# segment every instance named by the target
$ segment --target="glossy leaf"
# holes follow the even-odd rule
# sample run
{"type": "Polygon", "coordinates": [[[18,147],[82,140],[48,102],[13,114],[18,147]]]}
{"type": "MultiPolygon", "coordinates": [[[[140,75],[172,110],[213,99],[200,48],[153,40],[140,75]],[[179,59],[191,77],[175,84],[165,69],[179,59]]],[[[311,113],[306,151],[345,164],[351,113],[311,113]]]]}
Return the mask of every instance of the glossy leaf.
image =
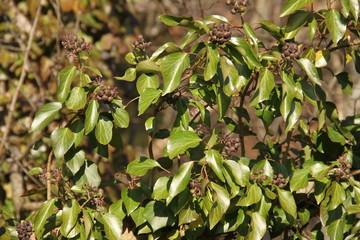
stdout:
{"type": "Polygon", "coordinates": [[[237,206],[249,206],[253,204],[257,203],[261,200],[262,194],[261,188],[255,184],[249,186],[247,191],[245,195],[242,196],[236,205],[237,206]]]}
{"type": "Polygon", "coordinates": [[[295,169],[293,175],[290,180],[290,186],[291,192],[296,191],[300,189],[306,188],[308,185],[308,169],[295,169]]]}
{"type": "Polygon", "coordinates": [[[95,133],[96,138],[100,144],[106,145],[111,141],[112,137],[112,132],[113,124],[111,120],[106,116],[104,115],[100,115],[98,123],[96,124],[95,133]]]}
{"type": "Polygon", "coordinates": [[[90,184],[97,187],[100,185],[101,181],[101,177],[100,177],[97,165],[95,163],[88,160],[86,160],[84,164],[76,174],[75,176],[76,184],[90,184]]]}
{"type": "Polygon", "coordinates": [[[96,100],[92,99],[89,103],[89,104],[85,113],[85,133],[86,135],[90,133],[95,127],[98,121],[99,115],[100,114],[99,109],[99,104],[96,100]]]}
{"type": "Polygon", "coordinates": [[[292,13],[300,9],[313,2],[315,1],[313,0],[286,0],[285,4],[282,9],[280,13],[280,17],[283,17],[292,13]]]}
{"type": "Polygon", "coordinates": [[[136,86],[137,90],[140,95],[143,93],[146,88],[150,88],[157,89],[159,86],[159,79],[157,75],[153,74],[148,74],[144,73],[142,74],[141,74],[136,83],[136,86]]]}
{"type": "Polygon", "coordinates": [[[184,190],[185,190],[188,185],[190,179],[192,167],[193,167],[194,163],[195,162],[191,161],[181,165],[172,179],[170,184],[169,191],[169,195],[167,199],[167,204],[170,203],[173,198],[177,195],[184,190]]]}
{"type": "Polygon", "coordinates": [[[262,239],[266,232],[267,228],[266,219],[263,217],[257,212],[252,212],[251,215],[251,231],[247,237],[247,239],[262,239]]]}
{"type": "Polygon", "coordinates": [[[344,231],[345,224],[346,222],[342,219],[338,219],[334,221],[330,223],[330,224],[327,228],[327,232],[331,240],[344,239],[343,235],[344,231]]]}
{"type": "Polygon", "coordinates": [[[141,157],[137,158],[128,164],[127,169],[127,173],[128,173],[134,176],[144,176],[147,172],[147,171],[156,167],[160,167],[160,164],[156,161],[152,159],[148,159],[144,157],[141,157]]]}
{"type": "Polygon", "coordinates": [[[57,208],[56,204],[55,206],[57,200],[54,198],[48,200],[41,205],[37,211],[34,220],[34,231],[36,235],[36,236],[41,237],[45,233],[45,229],[44,227],[47,222],[48,222],[48,218],[52,215],[57,208]]]}
{"type": "Polygon", "coordinates": [[[30,130],[32,131],[36,131],[44,129],[56,116],[62,107],[62,104],[58,102],[52,102],[44,105],[38,110],[36,114],[33,122],[32,122],[30,130]]]}
{"type": "Polygon", "coordinates": [[[125,72],[124,76],[120,77],[113,77],[117,80],[122,80],[130,82],[134,81],[136,78],[136,69],[134,68],[128,68],[125,72]]]}
{"type": "Polygon", "coordinates": [[[258,103],[262,102],[265,100],[269,99],[270,94],[275,85],[274,81],[274,77],[273,73],[269,70],[265,68],[262,68],[260,71],[259,84],[259,94],[258,103]]]}
{"type": "Polygon", "coordinates": [[[85,66],[86,69],[88,69],[100,77],[102,77],[102,75],[99,69],[98,69],[94,67],[89,66],[85,66]]]}
{"type": "Polygon", "coordinates": [[[190,148],[194,148],[195,147],[199,144],[201,140],[194,132],[188,131],[178,131],[171,135],[167,144],[167,148],[169,155],[170,158],[173,158],[178,155],[183,153],[190,148]]]}
{"type": "Polygon", "coordinates": [[[297,218],[297,208],[295,200],[291,192],[277,188],[277,192],[278,192],[280,207],[281,205],[282,209],[289,214],[295,219],[297,218]]]}
{"type": "Polygon", "coordinates": [[[161,63],[160,66],[160,70],[162,74],[164,82],[162,95],[164,95],[173,91],[180,85],[182,75],[185,70],[189,67],[190,61],[189,57],[187,53],[177,52],[179,53],[173,53],[168,55],[163,58],[161,63]]]}
{"type": "Polygon", "coordinates": [[[300,29],[302,27],[306,24],[308,20],[311,15],[311,12],[307,11],[296,11],[296,12],[290,15],[288,19],[287,23],[285,27],[285,39],[293,39],[296,35],[300,29]]]}
{"type": "Polygon", "coordinates": [[[211,181],[210,186],[214,191],[215,193],[216,202],[213,205],[209,214],[209,217],[210,229],[213,229],[214,227],[223,217],[230,205],[230,200],[228,192],[224,188],[217,184],[211,181]]]}
{"type": "Polygon", "coordinates": [[[65,204],[63,208],[62,219],[62,223],[60,229],[61,234],[66,237],[70,236],[72,231],[77,223],[79,214],[80,214],[81,210],[79,203],[74,199],[72,200],[68,200],[66,204],[65,204]]]}
{"type": "Polygon", "coordinates": [[[225,179],[223,173],[223,159],[220,153],[217,151],[213,149],[210,149],[210,150],[206,152],[205,160],[209,165],[219,179],[223,182],[225,182],[225,179]]]}
{"type": "Polygon", "coordinates": [[[176,220],[172,213],[166,206],[163,202],[157,201],[149,201],[145,207],[144,212],[144,216],[148,223],[150,224],[153,231],[163,228],[167,226],[172,226],[175,222],[176,220]]]}
{"type": "Polygon", "coordinates": [[[120,218],[112,214],[108,213],[105,213],[101,215],[102,217],[102,223],[104,226],[105,233],[107,238],[110,240],[116,240],[121,239],[122,233],[122,228],[123,224],[120,218]]]}
{"type": "Polygon", "coordinates": [[[72,84],[73,79],[77,76],[78,72],[75,66],[68,66],[61,70],[59,74],[59,80],[60,82],[57,94],[57,98],[60,103],[64,103],[66,100],[70,92],[71,82],[72,84]]]}
{"type": "Polygon", "coordinates": [[[146,88],[140,95],[138,108],[139,112],[138,116],[139,115],[143,114],[149,107],[152,104],[157,101],[157,100],[160,96],[162,91],[158,89],[148,88],[146,88]]]}
{"type": "Polygon", "coordinates": [[[130,122],[130,118],[128,113],[123,107],[113,106],[114,108],[112,114],[112,115],[114,119],[115,126],[122,128],[126,128],[128,127],[130,122]]]}
{"type": "Polygon", "coordinates": [[[165,177],[161,177],[155,182],[152,194],[152,196],[155,200],[159,200],[168,198],[169,194],[169,185],[170,177],[166,176],[165,177]]]}
{"type": "Polygon", "coordinates": [[[65,153],[65,159],[66,165],[73,175],[74,175],[78,172],[85,162],[85,153],[84,151],[80,149],[76,149],[76,150],[69,151],[66,155],[65,153]]]}
{"type": "Polygon", "coordinates": [[[235,180],[235,182],[241,186],[245,186],[248,181],[250,173],[250,170],[248,166],[240,162],[236,162],[232,160],[225,160],[224,162],[227,167],[232,174],[235,180]]]}
{"type": "Polygon", "coordinates": [[[72,110],[78,110],[83,108],[86,104],[86,99],[87,95],[84,89],[85,88],[75,87],[71,90],[69,98],[67,99],[66,104],[67,108],[71,109],[72,110]]]}
{"type": "Polygon", "coordinates": [[[211,44],[207,45],[207,62],[204,71],[204,79],[207,81],[213,78],[217,71],[217,67],[220,59],[219,54],[217,47],[213,44],[209,43],[211,44]]]}
{"type": "Polygon", "coordinates": [[[128,188],[124,188],[121,192],[121,199],[122,199],[126,209],[126,212],[128,216],[139,207],[143,197],[141,189],[136,189],[138,188],[132,189],[128,188]]]}
{"type": "Polygon", "coordinates": [[[325,18],[325,22],[328,29],[330,33],[332,41],[336,44],[342,39],[345,33],[346,29],[346,22],[345,20],[339,11],[335,9],[333,9],[326,13],[325,18]]]}
{"type": "Polygon", "coordinates": [[[153,61],[149,60],[144,60],[139,62],[136,67],[136,71],[140,73],[156,73],[160,71],[160,69],[157,63],[153,61]]]}
{"type": "Polygon", "coordinates": [[[56,130],[51,134],[51,140],[54,154],[56,158],[62,158],[65,154],[71,147],[74,143],[75,139],[74,133],[68,128],[60,128],[56,130]]]}
{"type": "Polygon", "coordinates": [[[309,78],[315,83],[319,85],[321,85],[321,80],[319,76],[318,72],[315,66],[310,60],[303,58],[295,61],[300,65],[300,66],[306,73],[309,78]]]}
{"type": "Polygon", "coordinates": [[[84,124],[82,120],[80,119],[78,119],[72,123],[70,127],[70,129],[74,134],[74,146],[76,147],[80,144],[83,139],[84,133],[84,124]]]}

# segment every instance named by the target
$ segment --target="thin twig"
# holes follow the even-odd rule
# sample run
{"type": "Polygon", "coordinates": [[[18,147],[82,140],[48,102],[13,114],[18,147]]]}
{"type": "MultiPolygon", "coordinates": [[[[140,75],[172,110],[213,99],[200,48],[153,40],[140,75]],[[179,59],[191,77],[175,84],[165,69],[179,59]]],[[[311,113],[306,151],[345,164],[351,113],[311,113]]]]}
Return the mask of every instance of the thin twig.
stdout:
{"type": "Polygon", "coordinates": [[[47,175],[47,200],[51,199],[51,165],[52,161],[53,151],[51,151],[48,157],[46,173],[47,175]]]}
{"type": "Polygon", "coordinates": [[[292,138],[292,130],[287,133],[286,141],[286,145],[287,145],[282,157],[282,163],[284,164],[287,159],[287,158],[289,154],[290,147],[290,143],[292,138]]]}
{"type": "Polygon", "coordinates": [[[7,141],[9,134],[13,118],[13,114],[15,110],[15,106],[19,95],[20,89],[24,82],[27,73],[27,69],[32,42],[34,37],[37,24],[41,13],[42,5],[44,4],[45,0],[41,0],[38,8],[36,14],[33,25],[32,26],[24,55],[24,60],[20,78],[15,91],[11,102],[9,111],[6,118],[6,124],[4,132],[0,146],[0,155],[5,155],[5,148],[7,148],[7,141]]]}

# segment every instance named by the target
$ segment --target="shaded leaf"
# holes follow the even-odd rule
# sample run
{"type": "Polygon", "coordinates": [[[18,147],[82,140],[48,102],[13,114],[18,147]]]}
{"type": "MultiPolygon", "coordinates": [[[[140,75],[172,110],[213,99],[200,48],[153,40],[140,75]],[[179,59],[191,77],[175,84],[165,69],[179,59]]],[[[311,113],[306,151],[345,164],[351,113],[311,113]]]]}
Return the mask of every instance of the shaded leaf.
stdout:
{"type": "Polygon", "coordinates": [[[223,182],[225,182],[225,179],[223,173],[224,170],[222,165],[223,159],[221,155],[217,150],[211,149],[206,152],[206,156],[205,157],[206,161],[219,179],[223,182]]]}
{"type": "Polygon", "coordinates": [[[169,189],[169,195],[167,199],[167,204],[169,204],[174,197],[184,190],[185,190],[189,183],[191,172],[194,163],[195,162],[191,161],[181,165],[172,179],[169,189]]]}
{"type": "Polygon", "coordinates": [[[220,59],[218,50],[217,48],[214,44],[210,43],[209,43],[206,48],[207,48],[207,62],[204,71],[204,77],[205,81],[207,81],[213,78],[217,71],[217,67],[220,59]]]}
{"type": "Polygon", "coordinates": [[[211,181],[210,186],[214,191],[215,193],[216,202],[213,205],[210,211],[209,216],[210,229],[213,229],[214,227],[223,217],[230,205],[230,200],[228,192],[224,188],[217,184],[211,181]]]}
{"type": "Polygon", "coordinates": [[[144,216],[147,221],[151,226],[151,227],[154,232],[158,230],[167,226],[173,226],[176,221],[175,217],[174,217],[172,212],[166,207],[165,203],[158,201],[150,201],[145,207],[144,212],[144,216]]]}
{"type": "Polygon", "coordinates": [[[95,163],[88,160],[86,160],[84,164],[76,174],[74,177],[74,179],[76,182],[76,184],[90,184],[97,187],[100,185],[101,181],[101,177],[100,177],[97,165],[95,163]]]}
{"type": "Polygon", "coordinates": [[[321,85],[321,80],[319,76],[318,72],[315,66],[310,60],[303,58],[300,59],[295,61],[300,65],[300,66],[306,73],[309,78],[314,82],[319,85],[321,85]]]}
{"type": "Polygon", "coordinates": [[[127,214],[128,215],[129,215],[139,207],[143,197],[141,189],[135,188],[136,189],[123,188],[121,192],[121,197],[125,206],[127,214]]]}
{"type": "Polygon", "coordinates": [[[153,74],[148,74],[145,73],[141,74],[136,83],[136,87],[139,94],[141,95],[146,88],[150,88],[157,89],[159,86],[159,79],[157,75],[153,74]]]}
{"type": "Polygon", "coordinates": [[[45,229],[44,227],[48,220],[48,219],[54,212],[57,208],[55,204],[56,203],[56,199],[54,198],[52,199],[50,199],[43,203],[37,211],[37,212],[34,219],[34,231],[37,237],[41,237],[45,233],[45,229]]]}

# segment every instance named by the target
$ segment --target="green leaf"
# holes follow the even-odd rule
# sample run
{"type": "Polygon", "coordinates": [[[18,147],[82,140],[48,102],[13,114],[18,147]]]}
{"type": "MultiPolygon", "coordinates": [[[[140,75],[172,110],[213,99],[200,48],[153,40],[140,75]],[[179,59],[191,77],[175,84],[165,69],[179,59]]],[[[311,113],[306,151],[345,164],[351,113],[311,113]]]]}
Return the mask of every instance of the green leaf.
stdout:
{"type": "Polygon", "coordinates": [[[325,129],[327,129],[327,132],[329,137],[332,142],[340,143],[341,145],[345,145],[346,141],[345,137],[339,132],[333,128],[329,126],[325,129]]]}
{"type": "Polygon", "coordinates": [[[100,114],[99,109],[99,104],[96,100],[92,99],[89,103],[89,104],[85,113],[85,133],[86,135],[90,133],[95,127],[98,121],[99,115],[100,114]]]}
{"type": "Polygon", "coordinates": [[[241,38],[236,37],[232,37],[230,41],[232,44],[236,46],[236,50],[246,59],[247,63],[251,69],[255,67],[262,67],[262,64],[258,61],[257,57],[252,51],[248,42],[245,40],[241,38]]]}
{"type": "Polygon", "coordinates": [[[62,104],[58,102],[52,102],[44,105],[38,110],[35,116],[34,120],[31,125],[30,131],[36,131],[44,129],[56,116],[59,111],[62,107],[62,104]]]}
{"type": "Polygon", "coordinates": [[[33,176],[33,175],[37,175],[42,173],[43,171],[44,170],[40,167],[34,167],[29,170],[29,174],[33,176]]]}
{"type": "Polygon", "coordinates": [[[177,52],[178,53],[173,53],[168,55],[163,58],[160,67],[164,82],[163,89],[163,95],[164,95],[173,91],[179,86],[183,72],[188,68],[190,64],[190,60],[188,55],[187,53],[177,52]]]}
{"type": "Polygon", "coordinates": [[[352,91],[353,83],[352,79],[350,77],[348,72],[342,72],[338,74],[337,73],[336,78],[341,87],[342,91],[345,95],[352,95],[352,91]]]}
{"type": "Polygon", "coordinates": [[[249,23],[245,22],[244,23],[243,25],[244,31],[246,35],[251,41],[251,45],[253,45],[257,48],[258,39],[254,30],[249,23]]]}
{"type": "Polygon", "coordinates": [[[249,186],[248,189],[245,195],[242,196],[236,205],[237,206],[249,206],[253,204],[257,203],[261,200],[262,194],[261,188],[255,184],[249,186]]]}
{"type": "Polygon", "coordinates": [[[225,160],[224,162],[227,167],[232,174],[232,175],[234,178],[236,183],[241,186],[244,187],[248,181],[249,180],[250,170],[248,166],[240,162],[236,162],[232,160],[225,160]]]}
{"type": "Polygon", "coordinates": [[[104,115],[100,115],[98,123],[96,124],[95,133],[96,138],[100,144],[106,145],[111,141],[112,137],[112,132],[113,124],[111,120],[106,116],[104,115]]]}
{"type": "Polygon", "coordinates": [[[136,69],[134,68],[128,68],[125,72],[124,76],[120,77],[113,77],[117,80],[122,80],[130,82],[134,81],[136,78],[136,69]]]}
{"type": "Polygon", "coordinates": [[[246,239],[262,239],[266,232],[267,228],[266,219],[263,217],[257,212],[253,212],[252,214],[251,212],[251,221],[250,225],[251,227],[251,231],[248,235],[246,239]]]}
{"type": "Polygon", "coordinates": [[[160,71],[160,69],[157,63],[151,60],[144,60],[139,62],[136,67],[136,71],[140,73],[156,73],[160,71]]]}
{"type": "Polygon", "coordinates": [[[70,237],[71,234],[72,236],[72,231],[75,227],[78,221],[78,217],[81,210],[79,203],[74,199],[66,201],[68,202],[63,207],[62,219],[62,223],[60,229],[61,234],[65,237],[70,237]]]}
{"type": "Polygon", "coordinates": [[[354,18],[355,22],[357,22],[359,17],[359,12],[360,6],[359,6],[360,4],[358,0],[351,0],[349,1],[350,7],[350,11],[354,18]]]}
{"type": "Polygon", "coordinates": [[[294,197],[293,196],[291,192],[277,188],[277,192],[278,192],[280,207],[281,205],[282,209],[289,214],[295,219],[297,218],[297,208],[294,197]]]}
{"type": "Polygon", "coordinates": [[[207,81],[213,78],[217,71],[217,67],[220,59],[219,57],[219,53],[217,48],[214,44],[210,43],[209,43],[206,48],[207,48],[207,62],[204,71],[204,77],[205,81],[207,81]]]}
{"type": "Polygon", "coordinates": [[[86,101],[87,95],[84,88],[79,87],[75,87],[71,90],[70,95],[71,96],[67,99],[66,104],[67,108],[71,109],[72,110],[77,110],[81,109],[86,105],[86,101]]]}
{"type": "Polygon", "coordinates": [[[346,194],[343,186],[339,183],[334,181],[331,185],[328,190],[328,193],[331,194],[332,198],[331,198],[329,206],[329,210],[333,210],[335,209],[344,202],[346,198],[346,194]]]}
{"type": "Polygon", "coordinates": [[[74,175],[78,172],[85,162],[85,152],[82,150],[78,148],[78,149],[70,151],[64,156],[66,165],[72,173],[74,175]]]}
{"type": "Polygon", "coordinates": [[[155,200],[159,200],[168,198],[169,194],[169,190],[168,192],[169,187],[169,183],[170,177],[166,176],[162,177],[160,177],[155,183],[153,189],[152,196],[155,200]]]}
{"type": "Polygon", "coordinates": [[[209,185],[210,189],[211,188],[215,191],[214,198],[218,200],[214,203],[210,211],[209,216],[210,230],[214,228],[214,227],[223,217],[230,205],[230,201],[229,194],[224,188],[217,184],[213,182],[212,181],[209,185]]]}
{"type": "Polygon", "coordinates": [[[80,84],[82,85],[86,85],[92,82],[89,76],[89,75],[86,74],[82,72],[80,72],[80,84]]]}
{"type": "Polygon", "coordinates": [[[68,128],[59,128],[54,131],[51,135],[51,140],[54,154],[56,158],[62,158],[65,154],[71,147],[74,143],[75,139],[74,133],[68,128]]]}
{"type": "Polygon", "coordinates": [[[95,163],[88,160],[86,160],[84,164],[76,174],[74,177],[74,179],[76,182],[76,184],[90,184],[97,187],[99,186],[101,182],[101,178],[99,174],[97,165],[95,163]]]}
{"type": "Polygon", "coordinates": [[[291,130],[295,125],[299,119],[302,111],[302,102],[296,99],[293,99],[292,103],[291,101],[291,106],[287,121],[286,122],[286,127],[285,132],[287,132],[291,130]]]}
{"type": "Polygon", "coordinates": [[[144,157],[138,157],[133,161],[128,164],[127,169],[127,173],[128,173],[134,176],[144,176],[147,172],[147,171],[156,167],[160,167],[160,164],[156,161],[152,159],[148,159],[144,157]]]}
{"type": "Polygon", "coordinates": [[[122,107],[120,107],[112,105],[113,108],[112,115],[114,119],[115,126],[122,128],[126,128],[129,126],[130,120],[128,112],[122,107]]]}
{"type": "Polygon", "coordinates": [[[170,158],[174,158],[176,156],[180,154],[183,154],[187,149],[191,148],[195,148],[199,144],[201,140],[194,132],[188,131],[178,131],[171,135],[167,144],[167,148],[169,155],[170,158]]]}
{"type": "Polygon", "coordinates": [[[298,211],[298,215],[300,219],[302,225],[304,225],[308,223],[310,219],[310,211],[307,209],[299,209],[298,211]]]}
{"type": "Polygon", "coordinates": [[[89,66],[85,66],[86,69],[88,69],[97,75],[101,77],[102,77],[102,75],[99,69],[98,69],[94,67],[89,66]]]}
{"type": "Polygon", "coordinates": [[[280,17],[283,17],[292,13],[297,10],[298,10],[311,3],[315,1],[313,0],[287,0],[285,4],[280,13],[280,17]]]}
{"type": "Polygon", "coordinates": [[[77,147],[81,142],[83,138],[84,134],[84,124],[82,120],[80,119],[78,119],[70,125],[70,128],[71,130],[74,134],[74,146],[77,147]]]}
{"type": "Polygon", "coordinates": [[[280,27],[273,23],[269,21],[259,21],[260,24],[263,29],[271,34],[275,39],[280,40],[283,36],[281,32],[281,31],[280,27]]]}
{"type": "Polygon", "coordinates": [[[296,191],[300,189],[306,188],[308,185],[308,169],[295,169],[293,175],[290,180],[290,188],[291,192],[296,191]]]}
{"type": "Polygon", "coordinates": [[[328,63],[330,59],[330,52],[327,50],[323,50],[316,52],[315,63],[315,67],[320,68],[327,66],[328,63]]]}
{"type": "Polygon", "coordinates": [[[144,113],[149,107],[152,104],[157,101],[157,100],[160,96],[162,91],[158,89],[148,88],[146,88],[140,95],[138,108],[139,114],[137,115],[140,115],[144,113]]]}
{"type": "Polygon", "coordinates": [[[181,51],[181,47],[180,49],[175,43],[169,42],[167,43],[166,43],[161,46],[154,52],[150,58],[150,60],[154,61],[160,57],[164,55],[168,55],[168,54],[181,51]]]}
{"type": "MultiPolygon", "coordinates": [[[[231,101],[231,97],[226,95],[223,90],[224,89],[220,88],[218,89],[217,89],[216,100],[218,105],[219,111],[219,119],[223,119],[226,113],[229,108],[230,103],[231,101]]],[[[215,84],[214,83],[213,88],[217,88],[215,85],[215,84]]]]}
{"type": "Polygon", "coordinates": [[[331,224],[327,227],[327,231],[328,235],[330,238],[332,240],[344,239],[344,237],[343,235],[346,221],[343,220],[345,219],[338,219],[334,221],[330,223],[331,224]]]}
{"type": "Polygon", "coordinates": [[[190,206],[180,211],[179,216],[179,225],[187,224],[193,222],[198,219],[199,219],[200,216],[199,215],[196,211],[194,206],[195,204],[191,204],[190,206]]]}
{"type": "Polygon", "coordinates": [[[231,96],[241,90],[242,87],[247,83],[247,79],[243,76],[239,75],[239,72],[233,63],[227,57],[223,56],[222,56],[220,60],[220,62],[223,78],[223,89],[224,93],[228,96],[231,96]]]}
{"type": "Polygon", "coordinates": [[[174,197],[184,190],[185,190],[189,183],[191,172],[194,163],[195,162],[191,161],[185,163],[181,165],[172,179],[169,189],[169,195],[167,199],[167,204],[169,204],[174,197]]]}
{"type": "Polygon", "coordinates": [[[319,76],[318,72],[315,66],[310,60],[303,58],[300,59],[295,61],[299,64],[299,65],[305,72],[310,79],[315,83],[321,86],[321,80],[319,76]]]}
{"type": "Polygon", "coordinates": [[[159,79],[157,75],[153,74],[148,74],[145,73],[141,74],[136,83],[136,87],[139,94],[141,95],[147,87],[148,88],[157,89],[159,86],[159,79]]]}
{"type": "Polygon", "coordinates": [[[172,213],[163,202],[157,201],[150,201],[145,207],[144,212],[144,216],[147,221],[151,226],[151,227],[154,232],[158,230],[167,226],[173,226],[176,221],[176,220],[172,213]]]}
{"type": "Polygon", "coordinates": [[[141,206],[139,207],[138,207],[135,211],[130,214],[132,215],[130,215],[134,222],[137,227],[138,227],[142,224],[146,222],[146,220],[144,216],[144,210],[145,208],[141,206]]]}
{"type": "Polygon", "coordinates": [[[117,216],[109,213],[105,213],[101,215],[102,219],[102,223],[104,226],[104,228],[107,239],[112,240],[117,240],[121,239],[122,233],[122,220],[117,216]]]}
{"type": "Polygon", "coordinates": [[[262,68],[260,71],[259,84],[259,94],[258,103],[265,101],[263,100],[268,100],[271,92],[275,85],[273,73],[269,70],[265,68],[262,68]]]}
{"type": "Polygon", "coordinates": [[[205,157],[206,161],[219,179],[223,182],[225,182],[225,179],[223,173],[224,170],[222,165],[223,159],[220,153],[217,151],[213,149],[211,149],[206,152],[206,156],[205,157]]]}
{"type": "Polygon", "coordinates": [[[312,14],[311,12],[307,11],[296,11],[296,12],[289,16],[287,23],[285,27],[285,39],[293,39],[296,35],[300,29],[302,27],[305,25],[312,14]]]}
{"type": "Polygon", "coordinates": [[[169,26],[173,26],[184,25],[188,23],[193,21],[193,17],[187,17],[183,16],[177,17],[179,16],[164,15],[160,15],[159,18],[163,23],[169,26]]]}
{"type": "Polygon", "coordinates": [[[335,9],[331,9],[333,10],[328,11],[325,16],[325,22],[328,29],[333,42],[336,44],[342,39],[346,31],[346,21],[339,11],[335,9]]]}
{"type": "Polygon", "coordinates": [[[77,76],[78,72],[75,66],[68,66],[61,70],[59,74],[59,79],[60,83],[57,94],[57,98],[60,103],[64,103],[66,100],[70,92],[71,82],[72,84],[73,79],[77,76]]]}
{"type": "Polygon", "coordinates": [[[311,18],[313,19],[309,22],[308,27],[309,41],[312,42],[316,33],[317,29],[317,22],[316,18],[311,18]]]}
{"type": "Polygon", "coordinates": [[[125,206],[126,210],[128,216],[139,207],[141,202],[142,202],[143,197],[141,189],[136,189],[138,188],[133,189],[125,188],[121,190],[121,197],[125,206]]]}
{"type": "Polygon", "coordinates": [[[54,198],[52,199],[50,199],[43,203],[37,211],[34,220],[34,229],[35,233],[38,238],[41,238],[45,232],[45,228],[44,227],[47,222],[48,222],[48,218],[52,215],[57,208],[55,204],[57,200],[54,198]]]}

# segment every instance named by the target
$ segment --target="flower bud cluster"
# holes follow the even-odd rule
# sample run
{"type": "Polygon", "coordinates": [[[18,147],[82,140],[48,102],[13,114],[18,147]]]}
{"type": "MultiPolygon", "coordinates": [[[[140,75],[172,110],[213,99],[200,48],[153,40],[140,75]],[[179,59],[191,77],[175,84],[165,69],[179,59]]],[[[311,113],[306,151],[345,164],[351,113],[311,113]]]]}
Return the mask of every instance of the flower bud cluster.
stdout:
{"type": "Polygon", "coordinates": [[[195,179],[189,183],[190,191],[192,193],[193,197],[200,197],[202,196],[201,185],[201,180],[197,178],[198,179],[195,179]]]}
{"type": "Polygon", "coordinates": [[[33,233],[32,226],[30,222],[30,221],[25,220],[22,224],[16,224],[16,229],[18,236],[19,239],[22,240],[29,240],[31,236],[33,233]]]}
{"type": "Polygon", "coordinates": [[[199,123],[195,129],[195,132],[198,136],[202,138],[203,137],[207,134],[211,133],[210,132],[209,128],[204,124],[200,123],[200,125],[199,123]]]}
{"type": "Polygon", "coordinates": [[[219,44],[223,44],[227,42],[231,39],[231,34],[230,25],[226,23],[215,23],[212,30],[210,31],[209,36],[209,40],[215,44],[217,43],[219,44]]]}
{"type": "Polygon", "coordinates": [[[90,184],[84,184],[83,187],[86,192],[86,193],[90,199],[90,203],[96,207],[102,206],[105,204],[104,199],[104,190],[101,188],[95,187],[97,186],[93,186],[90,184]]]}
{"type": "Polygon", "coordinates": [[[272,185],[276,185],[280,188],[284,188],[286,186],[287,182],[282,173],[281,173],[273,175],[272,181],[269,183],[272,185]]]}
{"type": "Polygon", "coordinates": [[[228,5],[232,5],[232,9],[230,11],[231,14],[236,14],[238,13],[243,14],[247,10],[246,8],[248,4],[249,1],[247,0],[226,0],[226,4],[228,5]]]}
{"type": "Polygon", "coordinates": [[[142,51],[151,46],[153,44],[150,42],[145,42],[143,36],[141,35],[139,35],[137,39],[134,41],[132,43],[134,49],[142,50],[142,51]]]}
{"type": "Polygon", "coordinates": [[[114,99],[118,97],[119,93],[117,87],[110,85],[108,85],[99,77],[98,76],[94,82],[98,86],[97,91],[96,90],[93,94],[93,99],[97,100],[98,101],[102,101],[105,103],[109,103],[114,99]]]}
{"type": "Polygon", "coordinates": [[[286,60],[298,59],[299,58],[301,53],[301,49],[299,48],[298,44],[289,42],[291,43],[286,43],[282,48],[282,52],[281,57],[286,60]]]}
{"type": "Polygon", "coordinates": [[[225,145],[224,150],[227,152],[234,152],[234,153],[238,152],[238,151],[240,147],[240,139],[238,137],[234,138],[227,136],[223,133],[220,137],[219,135],[218,138],[219,143],[223,144],[225,145]]]}
{"type": "Polygon", "coordinates": [[[342,180],[346,180],[350,178],[350,170],[352,166],[347,159],[343,156],[342,156],[337,159],[337,162],[339,162],[339,165],[327,174],[328,176],[331,175],[334,180],[337,181],[342,180]]]}
{"type": "Polygon", "coordinates": [[[267,180],[268,178],[268,176],[264,174],[264,169],[262,168],[260,169],[256,169],[252,171],[249,177],[249,179],[251,182],[256,183],[262,184],[264,180],[267,180]]]}
{"type": "Polygon", "coordinates": [[[86,42],[84,38],[80,38],[76,35],[67,35],[64,37],[64,41],[62,41],[62,44],[63,46],[66,50],[66,57],[69,58],[71,57],[78,58],[80,53],[86,51],[88,54],[92,47],[92,45],[88,42],[86,42]]]}
{"type": "MultiPolygon", "coordinates": [[[[55,170],[51,170],[50,173],[50,180],[51,184],[55,184],[63,181],[63,177],[62,172],[60,168],[56,168],[55,170]]],[[[42,173],[38,174],[39,178],[46,180],[47,180],[47,174],[46,169],[43,169],[42,173]]]]}

